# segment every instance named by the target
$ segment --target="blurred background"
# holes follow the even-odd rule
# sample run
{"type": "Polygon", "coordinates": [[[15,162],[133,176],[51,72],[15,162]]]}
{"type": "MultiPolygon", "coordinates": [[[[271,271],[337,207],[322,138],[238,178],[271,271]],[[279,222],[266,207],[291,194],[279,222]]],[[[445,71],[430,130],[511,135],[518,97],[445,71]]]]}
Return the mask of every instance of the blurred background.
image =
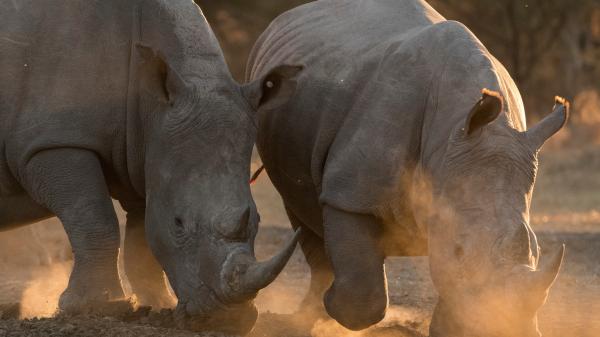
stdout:
{"type": "MultiPolygon", "coordinates": [[[[530,126],[551,111],[554,95],[564,96],[572,102],[572,117],[567,128],[555,136],[542,150],[532,210],[532,223],[544,250],[564,242],[567,246],[567,259],[560,277],[540,315],[540,323],[545,336],[560,336],[597,337],[600,330],[600,196],[600,0],[429,0],[430,4],[446,17],[464,23],[507,68],[517,83],[523,97],[530,126]]],[[[55,219],[29,227],[0,234],[0,303],[20,300],[26,304],[24,317],[52,313],[59,293],[64,289],[70,269],[70,248],[60,224],[55,219]]],[[[240,81],[244,79],[245,63],[254,42],[271,20],[284,11],[307,2],[302,0],[194,0],[200,5],[220,41],[233,74],[240,81]]],[[[398,323],[425,334],[436,296],[429,277],[426,258],[390,258],[386,263],[392,308],[384,324],[398,323]]],[[[264,173],[252,188],[263,221],[257,241],[257,254],[263,257],[273,253],[290,234],[289,224],[278,195],[269,181],[264,173]]],[[[289,313],[295,310],[308,285],[308,269],[299,250],[280,278],[258,297],[260,310],[289,313]]],[[[325,325],[313,330],[313,336],[332,336],[340,327],[325,325]]],[[[260,159],[255,155],[253,168],[260,166],[260,159]]]]}
{"type": "MultiPolygon", "coordinates": [[[[574,103],[571,127],[577,127],[579,132],[569,133],[573,141],[585,141],[600,142],[600,135],[594,132],[600,124],[600,70],[600,0],[499,0],[493,1],[471,0],[429,0],[430,4],[448,19],[463,22],[507,68],[520,89],[531,123],[550,111],[554,95],[564,96],[574,103]]],[[[256,39],[274,18],[284,11],[308,2],[304,0],[231,0],[227,1],[194,0],[200,5],[220,40],[232,72],[239,80],[243,80],[247,57],[256,39]]],[[[567,142],[569,137],[564,132],[559,143],[567,142]]]]}

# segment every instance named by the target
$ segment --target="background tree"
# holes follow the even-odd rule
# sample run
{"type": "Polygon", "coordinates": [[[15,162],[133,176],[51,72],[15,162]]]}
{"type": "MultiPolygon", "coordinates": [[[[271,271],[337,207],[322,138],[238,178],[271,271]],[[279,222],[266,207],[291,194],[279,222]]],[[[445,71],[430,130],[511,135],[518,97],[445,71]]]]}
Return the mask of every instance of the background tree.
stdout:
{"type": "Polygon", "coordinates": [[[210,0],[194,0],[202,8],[208,20],[213,27],[222,45],[232,72],[238,80],[243,81],[247,58],[255,41],[273,19],[287,10],[310,1],[302,0],[224,0],[220,1],[210,0]]]}
{"type": "MultiPolygon", "coordinates": [[[[600,110],[600,59],[600,0],[498,0],[492,1],[470,0],[430,0],[429,3],[447,18],[464,23],[508,69],[521,91],[529,118],[536,119],[549,111],[554,95],[559,94],[576,101],[585,102],[585,109],[576,104],[574,111],[576,115],[582,110],[593,111],[600,110]]],[[[224,48],[228,62],[236,78],[243,81],[247,57],[256,39],[275,17],[284,11],[310,1],[304,0],[196,0],[213,26],[224,48]]],[[[597,118],[600,126],[600,111],[597,118]]]]}
{"type": "Polygon", "coordinates": [[[555,94],[565,95],[572,100],[580,92],[598,84],[600,72],[600,58],[589,57],[600,52],[600,36],[592,34],[592,27],[598,24],[600,8],[600,0],[506,0],[484,1],[444,0],[431,0],[430,3],[448,18],[457,20],[469,27],[507,68],[521,90],[529,114],[535,116],[547,106],[551,96],[555,94]]]}

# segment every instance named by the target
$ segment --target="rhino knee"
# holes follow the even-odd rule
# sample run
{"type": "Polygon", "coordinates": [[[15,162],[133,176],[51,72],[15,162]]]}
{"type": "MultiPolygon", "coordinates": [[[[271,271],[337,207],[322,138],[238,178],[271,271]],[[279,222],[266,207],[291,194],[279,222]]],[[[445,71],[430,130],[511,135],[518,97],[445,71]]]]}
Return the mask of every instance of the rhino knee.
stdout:
{"type": "Polygon", "coordinates": [[[346,328],[354,331],[365,329],[381,321],[385,316],[388,304],[387,294],[385,288],[369,286],[364,284],[334,282],[333,286],[328,290],[325,296],[325,306],[329,315],[346,328]]]}

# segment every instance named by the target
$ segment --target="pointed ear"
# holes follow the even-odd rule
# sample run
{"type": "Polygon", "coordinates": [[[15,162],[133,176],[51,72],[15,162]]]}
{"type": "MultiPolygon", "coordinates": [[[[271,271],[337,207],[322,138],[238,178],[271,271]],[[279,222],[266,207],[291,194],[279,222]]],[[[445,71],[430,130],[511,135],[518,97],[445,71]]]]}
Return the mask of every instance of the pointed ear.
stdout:
{"type": "Polygon", "coordinates": [[[140,91],[154,97],[161,102],[173,105],[175,98],[185,92],[187,85],[180,75],[173,69],[169,65],[164,58],[159,52],[155,52],[152,48],[145,46],[141,44],[137,44],[135,49],[137,53],[138,61],[138,73],[140,86],[139,87],[140,91]]]}
{"type": "Polygon", "coordinates": [[[555,96],[555,104],[552,113],[547,116],[541,121],[526,132],[527,137],[531,144],[532,148],[539,150],[545,142],[548,139],[566,125],[569,115],[570,104],[568,100],[558,96],[555,96]]]}
{"type": "Polygon", "coordinates": [[[474,106],[471,110],[466,120],[465,127],[464,127],[466,136],[471,134],[492,122],[499,116],[502,111],[503,105],[503,101],[501,95],[497,92],[486,89],[482,89],[482,97],[474,106]]]}
{"type": "Polygon", "coordinates": [[[282,65],[276,67],[258,79],[242,87],[244,95],[254,110],[265,107],[272,109],[276,108],[284,104],[294,95],[299,75],[304,68],[303,66],[298,66],[282,65]]]}

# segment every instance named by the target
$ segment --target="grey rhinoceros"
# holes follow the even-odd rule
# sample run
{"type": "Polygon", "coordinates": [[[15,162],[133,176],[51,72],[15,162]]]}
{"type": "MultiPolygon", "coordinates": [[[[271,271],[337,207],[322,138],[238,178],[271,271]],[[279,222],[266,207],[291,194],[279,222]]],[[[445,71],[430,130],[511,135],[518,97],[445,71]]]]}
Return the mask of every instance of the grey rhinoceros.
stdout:
{"type": "MultiPolygon", "coordinates": [[[[278,17],[257,41],[248,64],[247,79],[263,78],[267,70],[282,64],[303,64],[306,68],[297,80],[292,99],[282,106],[260,108],[257,146],[267,171],[282,198],[293,227],[307,229],[300,242],[312,272],[311,286],[303,305],[308,314],[320,305],[323,294],[326,312],[347,328],[359,330],[383,319],[388,303],[384,257],[396,255],[429,255],[431,277],[440,296],[430,329],[433,337],[482,336],[529,337],[538,336],[536,312],[543,303],[563,261],[564,246],[540,261],[540,250],[529,222],[529,209],[536,172],[538,152],[544,141],[565,125],[569,103],[559,98],[552,114],[527,131],[523,104],[518,89],[505,69],[463,24],[446,20],[422,0],[323,0],[300,6],[278,17]]],[[[282,93],[292,89],[284,83],[273,86],[282,93]]]]}
{"type": "MultiPolygon", "coordinates": [[[[250,157],[256,134],[255,110],[262,105],[277,105],[286,101],[286,93],[277,93],[262,85],[263,79],[243,88],[232,79],[217,41],[199,8],[190,0],[89,1],[85,0],[0,0],[0,136],[2,155],[0,162],[0,230],[6,230],[56,215],[63,223],[74,252],[74,265],[68,286],[60,298],[60,309],[79,312],[93,309],[96,303],[124,297],[117,267],[120,240],[118,224],[110,197],[116,198],[127,212],[124,262],[129,281],[142,304],[166,305],[170,300],[162,273],[163,268],[178,299],[177,316],[191,328],[209,327],[243,333],[253,325],[257,313],[252,301],[258,290],[273,280],[286,262],[295,247],[295,238],[274,258],[260,263],[255,260],[253,245],[259,219],[249,188],[250,157]]],[[[270,82],[291,83],[302,67],[280,66],[266,74],[270,82]]]]}

